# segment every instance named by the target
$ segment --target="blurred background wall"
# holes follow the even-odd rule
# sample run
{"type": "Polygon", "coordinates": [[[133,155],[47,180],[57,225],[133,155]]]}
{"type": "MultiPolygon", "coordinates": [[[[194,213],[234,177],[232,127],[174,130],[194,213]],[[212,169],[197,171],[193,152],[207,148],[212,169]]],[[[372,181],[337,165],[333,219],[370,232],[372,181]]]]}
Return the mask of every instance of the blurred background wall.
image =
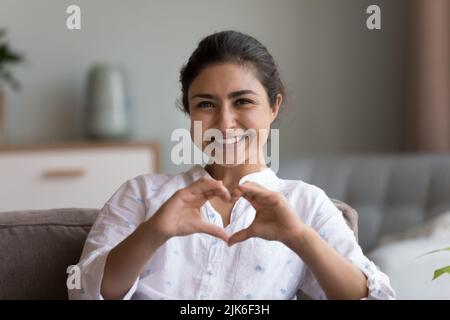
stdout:
{"type": "Polygon", "coordinates": [[[215,31],[234,29],[251,34],[265,44],[278,63],[288,91],[288,102],[279,120],[281,160],[312,153],[382,152],[401,151],[405,149],[406,115],[409,111],[407,88],[408,67],[411,57],[409,43],[411,32],[411,1],[404,0],[388,1],[345,0],[339,1],[313,0],[298,0],[162,1],[79,0],[75,1],[45,0],[36,1],[16,0],[1,0],[0,5],[0,25],[9,29],[9,38],[14,47],[26,56],[27,62],[16,68],[15,74],[22,84],[22,91],[17,94],[7,90],[6,129],[6,141],[10,144],[56,142],[81,139],[87,70],[96,62],[108,62],[120,64],[125,70],[132,108],[133,140],[156,139],[162,144],[162,171],[177,172],[183,169],[170,163],[170,134],[174,128],[188,127],[189,119],[175,108],[179,93],[178,73],[201,38],[215,31]],[[81,7],[82,30],[72,32],[66,28],[66,7],[74,3],[81,7]],[[382,30],[369,31],[366,27],[366,8],[371,4],[378,4],[382,11],[382,30]]]}

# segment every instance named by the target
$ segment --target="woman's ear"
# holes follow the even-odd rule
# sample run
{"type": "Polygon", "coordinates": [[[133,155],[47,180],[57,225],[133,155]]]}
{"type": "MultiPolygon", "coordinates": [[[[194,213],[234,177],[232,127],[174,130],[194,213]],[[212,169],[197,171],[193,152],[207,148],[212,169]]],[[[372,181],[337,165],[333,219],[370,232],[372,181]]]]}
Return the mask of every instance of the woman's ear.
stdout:
{"type": "Polygon", "coordinates": [[[275,102],[271,108],[271,123],[276,119],[280,109],[282,102],[283,98],[281,94],[277,94],[275,102]]]}

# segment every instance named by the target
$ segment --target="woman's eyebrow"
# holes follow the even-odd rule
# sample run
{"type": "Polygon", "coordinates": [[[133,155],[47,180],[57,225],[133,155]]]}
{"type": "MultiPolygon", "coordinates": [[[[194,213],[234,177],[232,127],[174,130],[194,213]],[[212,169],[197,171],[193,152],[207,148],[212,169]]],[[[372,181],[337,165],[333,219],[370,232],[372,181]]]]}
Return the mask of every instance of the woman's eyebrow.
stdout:
{"type": "MultiPolygon", "coordinates": [[[[257,93],[251,90],[238,90],[240,91],[235,91],[228,94],[228,98],[235,98],[242,95],[249,94],[258,95],[257,93]]],[[[201,98],[213,100],[218,100],[217,97],[211,94],[205,93],[200,93],[192,96],[191,99],[197,98],[201,98]]]]}
{"type": "Polygon", "coordinates": [[[205,93],[198,93],[200,94],[195,94],[195,95],[191,97],[191,99],[198,98],[203,98],[213,100],[217,100],[217,99],[214,95],[205,93]]]}
{"type": "Polygon", "coordinates": [[[234,98],[242,95],[249,94],[258,95],[257,93],[251,90],[239,90],[241,91],[230,92],[232,93],[228,94],[228,98],[234,98]]]}

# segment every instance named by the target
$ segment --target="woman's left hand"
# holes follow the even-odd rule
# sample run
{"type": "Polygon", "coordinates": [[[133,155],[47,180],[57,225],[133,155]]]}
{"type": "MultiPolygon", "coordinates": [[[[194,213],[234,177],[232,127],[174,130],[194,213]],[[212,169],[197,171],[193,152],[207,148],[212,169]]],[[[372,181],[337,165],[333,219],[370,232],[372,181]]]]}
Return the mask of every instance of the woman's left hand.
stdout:
{"type": "Polygon", "coordinates": [[[289,243],[291,239],[294,235],[298,235],[305,226],[288,202],[286,198],[280,193],[269,190],[254,182],[245,182],[234,189],[231,195],[233,202],[242,196],[256,209],[255,218],[251,225],[247,228],[239,231],[232,235],[228,242],[229,246],[252,237],[259,237],[268,240],[275,240],[280,241],[285,244],[289,243]]]}

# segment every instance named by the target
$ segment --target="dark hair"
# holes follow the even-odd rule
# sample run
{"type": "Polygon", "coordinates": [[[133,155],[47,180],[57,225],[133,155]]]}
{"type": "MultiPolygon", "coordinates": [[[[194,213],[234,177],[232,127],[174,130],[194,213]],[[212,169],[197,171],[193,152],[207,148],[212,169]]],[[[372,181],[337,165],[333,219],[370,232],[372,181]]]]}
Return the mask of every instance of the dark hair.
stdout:
{"type": "Polygon", "coordinates": [[[274,60],[267,48],[254,38],[248,35],[234,31],[222,31],[208,36],[199,42],[198,46],[190,57],[187,63],[182,68],[180,72],[180,80],[182,87],[182,104],[181,108],[185,113],[189,113],[188,94],[188,89],[193,81],[204,68],[210,65],[220,63],[232,62],[252,67],[256,72],[256,76],[264,87],[268,95],[270,106],[274,105],[278,94],[285,95],[285,88],[280,78],[278,70],[274,60]]]}

